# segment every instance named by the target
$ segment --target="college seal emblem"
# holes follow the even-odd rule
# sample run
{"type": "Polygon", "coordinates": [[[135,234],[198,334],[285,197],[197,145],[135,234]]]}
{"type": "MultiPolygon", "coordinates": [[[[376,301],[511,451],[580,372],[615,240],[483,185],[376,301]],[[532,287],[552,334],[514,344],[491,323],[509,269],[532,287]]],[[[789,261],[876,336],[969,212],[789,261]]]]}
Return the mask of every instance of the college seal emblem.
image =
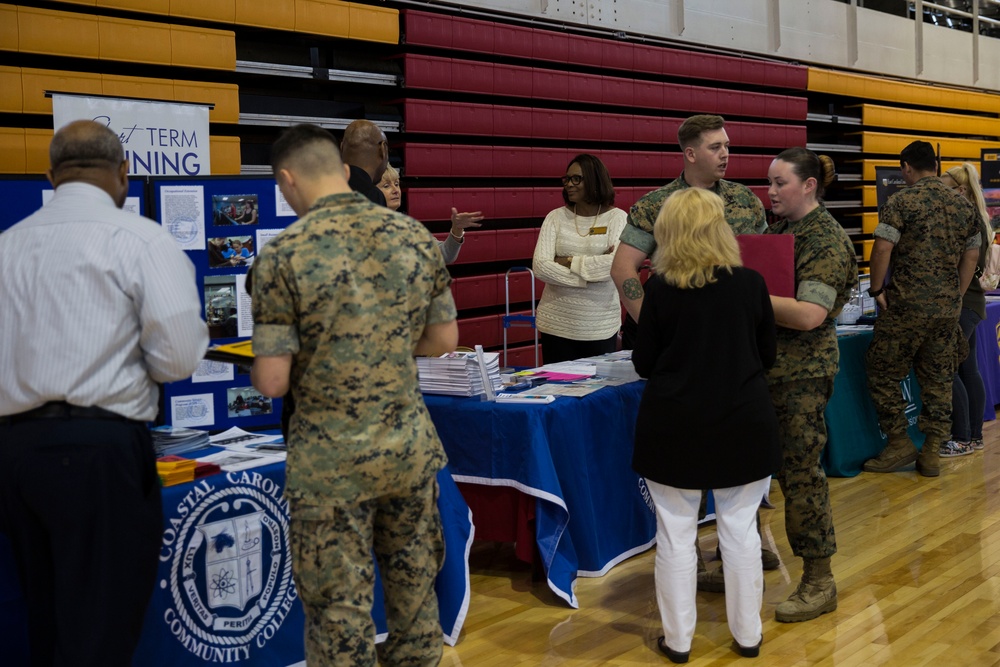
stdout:
{"type": "Polygon", "coordinates": [[[175,515],[169,516],[160,558],[169,565],[169,578],[160,579],[159,586],[169,593],[170,602],[162,616],[172,635],[191,653],[208,662],[237,662],[248,659],[255,650],[262,649],[278,631],[296,600],[288,547],[288,509],[278,482],[252,471],[226,473],[227,484],[213,484],[211,477],[196,483],[177,506],[175,515]]]}

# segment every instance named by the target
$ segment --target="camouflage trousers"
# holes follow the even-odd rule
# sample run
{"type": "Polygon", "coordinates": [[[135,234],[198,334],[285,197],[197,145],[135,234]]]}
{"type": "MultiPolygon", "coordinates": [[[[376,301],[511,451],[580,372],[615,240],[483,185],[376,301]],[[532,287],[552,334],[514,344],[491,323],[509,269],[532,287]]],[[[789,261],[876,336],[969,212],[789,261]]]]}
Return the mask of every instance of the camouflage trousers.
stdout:
{"type": "Polygon", "coordinates": [[[833,393],[833,377],[822,377],[774,384],[769,387],[778,422],[783,454],[782,466],[776,476],[785,499],[785,530],[794,555],[803,558],[825,558],[833,555],[837,550],[827,478],[819,460],[828,439],[824,413],[827,404],[833,393]]]}
{"type": "Polygon", "coordinates": [[[952,392],[953,379],[958,363],[968,354],[968,346],[958,326],[958,316],[928,319],[890,308],[880,313],[875,325],[873,337],[866,356],[868,387],[883,431],[889,436],[906,437],[908,425],[905,413],[907,402],[901,391],[900,382],[908,375],[911,364],[919,384],[922,407],[920,428],[935,446],[946,440],[951,430],[952,392]]]}
{"type": "Polygon", "coordinates": [[[438,481],[432,477],[424,487],[352,504],[319,507],[292,505],[290,535],[294,579],[305,611],[305,633],[306,663],[311,667],[345,666],[366,667],[379,663],[385,667],[398,665],[421,666],[439,665],[442,655],[442,636],[434,584],[445,555],[440,516],[436,502],[438,481]],[[375,628],[371,617],[375,576],[372,553],[376,555],[384,592],[388,639],[375,647],[375,628]]]}

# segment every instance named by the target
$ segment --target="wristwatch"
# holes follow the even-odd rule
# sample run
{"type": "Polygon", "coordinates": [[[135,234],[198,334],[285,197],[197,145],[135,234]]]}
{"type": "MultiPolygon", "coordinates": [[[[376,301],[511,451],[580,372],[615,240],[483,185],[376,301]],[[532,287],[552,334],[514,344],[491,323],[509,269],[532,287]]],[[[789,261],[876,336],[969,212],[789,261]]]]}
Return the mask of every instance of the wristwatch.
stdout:
{"type": "Polygon", "coordinates": [[[867,294],[871,297],[875,298],[881,294],[886,290],[884,286],[878,289],[872,288],[867,289],[867,294]]]}

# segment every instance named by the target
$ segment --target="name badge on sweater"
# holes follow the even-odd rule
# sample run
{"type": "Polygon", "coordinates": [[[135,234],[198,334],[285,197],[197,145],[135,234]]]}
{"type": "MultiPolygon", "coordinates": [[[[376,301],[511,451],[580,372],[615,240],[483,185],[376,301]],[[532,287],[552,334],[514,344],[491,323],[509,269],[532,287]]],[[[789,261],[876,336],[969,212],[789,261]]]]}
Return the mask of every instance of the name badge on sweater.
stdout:
{"type": "Polygon", "coordinates": [[[602,226],[600,227],[592,227],[589,231],[589,235],[602,235],[607,234],[607,226],[602,226]]]}

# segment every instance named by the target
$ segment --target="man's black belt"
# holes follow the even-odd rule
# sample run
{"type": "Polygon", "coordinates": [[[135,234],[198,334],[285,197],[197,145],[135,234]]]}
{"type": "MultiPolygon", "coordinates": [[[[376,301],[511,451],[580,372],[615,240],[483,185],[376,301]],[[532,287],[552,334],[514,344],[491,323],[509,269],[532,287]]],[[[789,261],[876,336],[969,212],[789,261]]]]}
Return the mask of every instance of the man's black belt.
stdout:
{"type": "Polygon", "coordinates": [[[37,408],[24,412],[12,415],[0,417],[0,424],[14,424],[27,421],[51,419],[93,419],[119,421],[134,421],[113,412],[99,407],[83,407],[61,402],[49,402],[37,408]]]}

